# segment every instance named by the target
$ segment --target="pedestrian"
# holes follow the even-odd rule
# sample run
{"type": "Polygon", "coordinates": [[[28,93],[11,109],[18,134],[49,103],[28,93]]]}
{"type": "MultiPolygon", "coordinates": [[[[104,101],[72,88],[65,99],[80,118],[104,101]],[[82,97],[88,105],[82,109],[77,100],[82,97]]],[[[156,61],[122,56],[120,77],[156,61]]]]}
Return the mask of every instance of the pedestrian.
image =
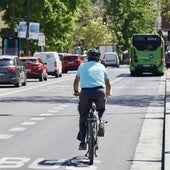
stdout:
{"type": "Polygon", "coordinates": [[[107,71],[103,64],[100,63],[100,53],[97,49],[93,48],[94,49],[90,49],[87,53],[87,56],[88,62],[84,63],[81,64],[78,69],[73,83],[74,93],[75,96],[79,96],[79,100],[78,109],[80,115],[79,122],[79,132],[77,138],[80,141],[79,150],[86,150],[86,144],[85,140],[86,134],[86,122],[87,118],[90,108],[91,104],[91,100],[94,100],[96,105],[96,109],[98,113],[98,116],[100,121],[99,125],[98,136],[104,136],[104,124],[102,121],[102,117],[105,110],[105,98],[111,95],[110,94],[111,87],[107,71]],[[79,92],[79,84],[81,89],[79,92]]]}

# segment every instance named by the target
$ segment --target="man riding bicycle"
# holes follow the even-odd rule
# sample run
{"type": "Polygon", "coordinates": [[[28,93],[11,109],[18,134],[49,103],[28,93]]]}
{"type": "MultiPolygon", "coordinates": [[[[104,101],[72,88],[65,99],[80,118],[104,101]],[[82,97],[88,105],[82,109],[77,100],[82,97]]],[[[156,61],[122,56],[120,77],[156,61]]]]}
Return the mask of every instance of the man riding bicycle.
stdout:
{"type": "Polygon", "coordinates": [[[103,64],[99,63],[101,53],[96,49],[94,48],[95,49],[90,49],[87,53],[88,62],[81,64],[78,69],[76,75],[73,85],[74,90],[74,94],[75,96],[79,96],[79,101],[78,108],[80,116],[79,123],[79,132],[77,138],[80,141],[79,150],[85,150],[86,148],[86,144],[85,140],[86,134],[86,123],[88,114],[90,109],[92,99],[94,101],[96,105],[96,109],[98,113],[98,116],[100,121],[99,125],[98,136],[104,136],[104,125],[102,121],[102,117],[105,110],[105,97],[110,96],[110,91],[111,87],[110,83],[106,69],[103,64]],[[78,88],[80,82],[81,91],[79,92],[78,88]]]}

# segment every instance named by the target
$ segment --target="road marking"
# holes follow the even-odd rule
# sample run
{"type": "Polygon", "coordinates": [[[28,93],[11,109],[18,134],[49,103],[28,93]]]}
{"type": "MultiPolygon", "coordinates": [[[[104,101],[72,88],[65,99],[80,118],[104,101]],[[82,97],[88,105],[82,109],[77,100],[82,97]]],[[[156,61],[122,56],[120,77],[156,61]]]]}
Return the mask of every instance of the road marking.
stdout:
{"type": "Polygon", "coordinates": [[[55,108],[57,107],[53,108],[53,109],[57,110],[61,110],[65,108],[59,107],[55,108]]]}
{"type": "MultiPolygon", "coordinates": [[[[70,159],[68,164],[70,165],[65,167],[67,168],[65,169],[72,170],[83,170],[81,169],[86,170],[96,170],[97,168],[97,167],[93,165],[89,166],[89,160],[85,157],[76,157],[72,159],[70,159]]],[[[94,163],[100,163],[102,162],[98,160],[94,160],[94,163]]]]}
{"type": "Polygon", "coordinates": [[[46,112],[59,112],[59,110],[49,110],[46,112]]]}
{"type": "Polygon", "coordinates": [[[47,169],[45,170],[50,169],[58,169],[60,166],[61,168],[61,166],[63,162],[63,160],[56,160],[52,162],[53,161],[44,160],[44,158],[39,158],[35,160],[28,168],[35,169],[41,169],[39,170],[47,169]]]}
{"type": "Polygon", "coordinates": [[[27,129],[25,128],[19,127],[15,127],[13,128],[12,128],[8,131],[23,131],[27,129]]]}
{"type": "Polygon", "coordinates": [[[69,107],[71,105],[67,105],[63,104],[65,105],[60,105],[60,107],[69,107]]]}
{"type": "MultiPolygon", "coordinates": [[[[33,86],[34,87],[20,88],[17,90],[8,92],[1,94],[0,93],[0,97],[13,94],[22,92],[37,88],[50,85],[53,84],[57,83],[56,82],[56,81],[52,82],[45,82],[41,84],[33,86]]],[[[62,82],[66,81],[65,79],[60,79],[62,80],[58,80],[57,82],[62,82]]],[[[72,78],[67,78],[67,82],[69,80],[74,79],[72,78]]]]}
{"type": "MultiPolygon", "coordinates": [[[[93,165],[89,166],[88,161],[90,160],[86,159],[81,159],[73,158],[69,160],[65,159],[50,159],[38,158],[31,163],[30,162],[31,158],[21,157],[3,157],[1,158],[0,159],[0,169],[19,169],[25,165],[29,163],[27,169],[37,169],[44,170],[42,169],[49,170],[55,170],[60,168],[64,169],[75,170],[96,170],[97,168],[97,166],[93,165]]],[[[100,163],[102,162],[98,160],[94,160],[94,163],[100,163]]]]}
{"type": "Polygon", "coordinates": [[[36,118],[33,118],[29,119],[34,121],[35,119],[37,121],[46,119],[43,117],[34,117],[36,118]]]}
{"type": "Polygon", "coordinates": [[[34,125],[38,122],[24,122],[22,123],[20,124],[22,125],[34,125]]]}
{"type": "Polygon", "coordinates": [[[0,134],[0,139],[9,139],[15,135],[4,134],[0,134]]]}
{"type": "Polygon", "coordinates": [[[12,157],[4,157],[0,159],[0,168],[6,169],[9,168],[7,169],[11,168],[15,169],[13,168],[19,168],[23,166],[24,164],[30,160],[30,158],[26,158],[12,157]]]}
{"type": "Polygon", "coordinates": [[[47,113],[43,113],[38,116],[41,116],[48,117],[49,116],[53,116],[53,114],[47,113]]]}

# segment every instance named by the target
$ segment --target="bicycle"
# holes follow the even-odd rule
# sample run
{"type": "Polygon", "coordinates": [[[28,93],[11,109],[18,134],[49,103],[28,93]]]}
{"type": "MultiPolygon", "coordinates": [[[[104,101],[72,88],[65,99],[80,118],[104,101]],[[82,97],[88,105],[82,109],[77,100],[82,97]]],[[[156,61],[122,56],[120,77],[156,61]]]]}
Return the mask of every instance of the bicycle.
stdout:
{"type": "Polygon", "coordinates": [[[94,156],[97,157],[96,150],[98,150],[98,138],[97,134],[98,130],[98,125],[97,121],[98,119],[96,113],[96,106],[93,100],[92,103],[87,119],[87,130],[86,139],[88,147],[88,150],[86,154],[84,155],[87,156],[88,156],[90,166],[91,165],[92,165],[94,161],[94,156]]]}
{"type": "MultiPolygon", "coordinates": [[[[98,118],[96,108],[95,101],[93,100],[91,100],[91,105],[90,110],[87,117],[87,121],[86,124],[87,122],[86,131],[86,142],[88,146],[88,149],[86,155],[85,153],[86,158],[88,156],[90,166],[91,165],[93,165],[94,160],[94,156],[97,157],[96,151],[98,150],[98,136],[102,136],[98,134],[98,128],[99,130],[98,123],[98,118]]],[[[108,123],[108,121],[104,120],[101,121],[104,123],[108,123]]]]}

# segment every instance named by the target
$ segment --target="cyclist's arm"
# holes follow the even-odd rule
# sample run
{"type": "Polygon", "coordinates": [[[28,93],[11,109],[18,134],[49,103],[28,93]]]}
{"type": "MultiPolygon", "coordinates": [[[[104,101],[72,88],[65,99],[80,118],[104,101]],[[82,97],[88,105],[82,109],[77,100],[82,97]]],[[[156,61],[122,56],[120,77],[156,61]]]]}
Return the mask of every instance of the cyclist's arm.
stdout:
{"type": "Polygon", "coordinates": [[[106,97],[111,96],[111,85],[109,79],[107,79],[105,80],[106,92],[106,97]]]}
{"type": "Polygon", "coordinates": [[[77,74],[76,77],[75,77],[73,85],[74,93],[75,96],[79,96],[79,94],[80,94],[78,89],[80,80],[80,78],[77,74]]]}

